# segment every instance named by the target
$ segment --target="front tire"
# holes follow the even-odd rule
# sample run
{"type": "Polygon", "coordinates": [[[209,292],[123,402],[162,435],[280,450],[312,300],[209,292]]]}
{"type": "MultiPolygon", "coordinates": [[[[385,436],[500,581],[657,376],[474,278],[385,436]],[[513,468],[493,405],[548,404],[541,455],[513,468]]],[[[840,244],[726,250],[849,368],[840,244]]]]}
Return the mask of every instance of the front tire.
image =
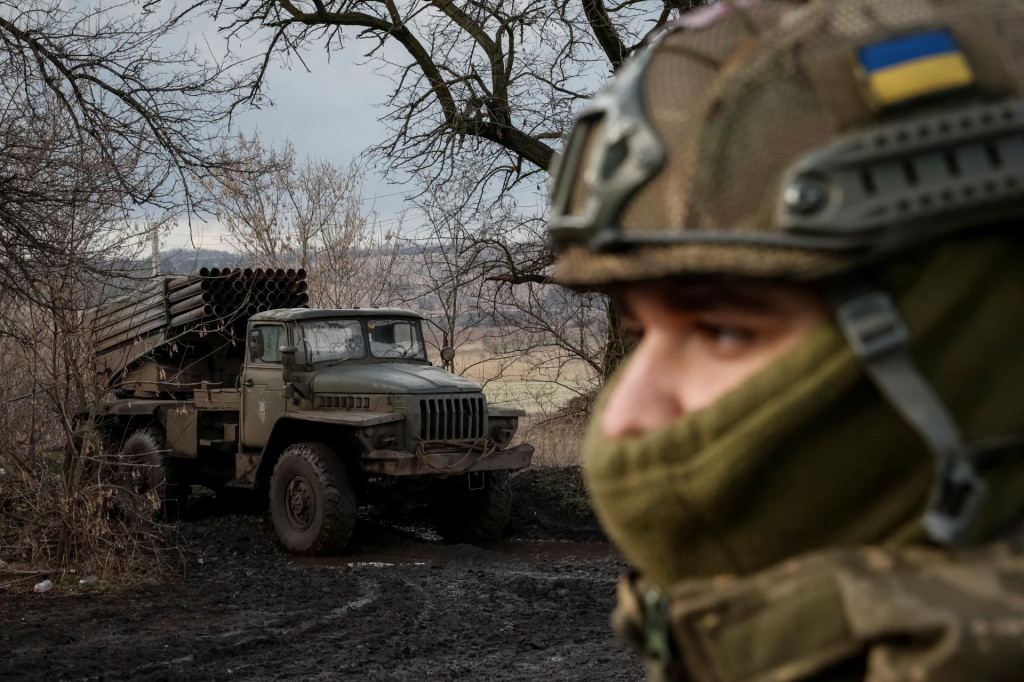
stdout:
{"type": "Polygon", "coordinates": [[[270,485],[270,511],[275,530],[282,545],[292,553],[311,555],[330,555],[342,550],[350,538],[355,525],[357,503],[353,480],[335,451],[321,443],[300,443],[289,447],[283,452],[274,469],[270,485]]]}
{"type": "Polygon", "coordinates": [[[511,513],[511,498],[510,473],[506,471],[483,471],[484,480],[482,489],[474,490],[469,489],[468,475],[454,477],[444,482],[443,487],[433,505],[433,515],[436,528],[443,539],[448,542],[462,543],[486,542],[500,539],[510,519],[511,513]]]}

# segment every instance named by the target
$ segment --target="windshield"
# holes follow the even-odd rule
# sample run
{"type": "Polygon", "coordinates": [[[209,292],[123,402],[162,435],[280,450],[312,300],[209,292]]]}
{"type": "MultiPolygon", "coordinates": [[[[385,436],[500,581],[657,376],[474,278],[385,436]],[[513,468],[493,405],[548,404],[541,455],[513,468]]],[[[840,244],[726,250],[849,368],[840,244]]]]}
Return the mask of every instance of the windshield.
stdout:
{"type": "Polygon", "coordinates": [[[336,361],[362,358],[366,356],[361,325],[358,320],[325,319],[303,322],[299,326],[308,360],[312,363],[327,361],[336,361]]]}
{"type": "Polygon", "coordinates": [[[371,354],[377,358],[410,358],[423,360],[427,359],[426,353],[419,321],[407,319],[370,319],[367,323],[371,354]]]}

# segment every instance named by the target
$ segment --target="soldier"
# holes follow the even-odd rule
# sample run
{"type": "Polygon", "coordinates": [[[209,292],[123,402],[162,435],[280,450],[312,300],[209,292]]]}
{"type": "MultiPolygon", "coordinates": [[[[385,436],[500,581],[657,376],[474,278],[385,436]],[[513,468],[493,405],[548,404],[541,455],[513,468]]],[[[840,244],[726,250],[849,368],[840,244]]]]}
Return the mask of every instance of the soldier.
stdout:
{"type": "Polygon", "coordinates": [[[637,572],[622,580],[613,626],[649,659],[653,676],[707,682],[786,680],[950,681],[1024,679],[1024,551],[1014,531],[1024,509],[1024,247],[1019,231],[1024,205],[1024,5],[1020,0],[725,0],[682,18],[620,72],[612,85],[583,109],[555,173],[549,234],[559,256],[556,277],[567,286],[602,290],[615,297],[643,333],[637,347],[603,392],[584,449],[584,467],[597,514],[637,572]]]}

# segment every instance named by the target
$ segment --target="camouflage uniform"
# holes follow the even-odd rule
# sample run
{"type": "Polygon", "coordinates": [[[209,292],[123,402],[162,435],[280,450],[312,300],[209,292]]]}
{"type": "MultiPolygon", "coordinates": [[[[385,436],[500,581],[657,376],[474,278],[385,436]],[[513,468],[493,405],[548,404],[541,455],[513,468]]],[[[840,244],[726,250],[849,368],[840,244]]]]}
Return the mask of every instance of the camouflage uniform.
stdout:
{"type": "Polygon", "coordinates": [[[802,556],[745,578],[718,577],[682,581],[663,593],[634,574],[620,581],[618,607],[612,619],[616,632],[648,657],[651,680],[691,680],[695,682],[785,682],[797,680],[888,682],[959,682],[979,680],[1007,682],[1024,679],[1024,547],[1019,542],[1000,544],[954,557],[938,550],[869,548],[825,551],[802,556]]]}
{"type": "MultiPolygon", "coordinates": [[[[1024,552],[1014,536],[1024,507],[1024,413],[1019,404],[1024,354],[1000,343],[1024,324],[1022,249],[1009,230],[1024,214],[1024,5],[1018,0],[731,0],[683,17],[620,72],[612,85],[583,110],[556,169],[549,232],[559,256],[556,277],[567,286],[600,289],[672,278],[808,281],[828,293],[835,310],[835,339],[816,339],[821,358],[804,358],[803,373],[834,364],[835,373],[811,388],[830,397],[832,413],[805,394],[790,412],[813,412],[854,429],[882,423],[898,444],[871,473],[878,481],[900,474],[883,467],[895,458],[921,456],[918,469],[873,505],[869,487],[849,499],[868,518],[886,506],[892,515],[833,535],[820,523],[817,535],[760,547],[758,537],[784,536],[790,518],[768,518],[756,533],[745,532],[760,519],[720,506],[745,497],[751,486],[729,471],[700,480],[700,513],[684,523],[662,508],[695,479],[670,468],[681,462],[619,447],[584,461],[596,508],[610,534],[641,572],[621,581],[614,628],[651,660],[652,677],[712,682],[787,680],[943,681],[1024,679],[1024,552]],[[703,550],[701,524],[717,526],[729,551],[703,550]],[[836,396],[842,393],[873,404],[857,414],[836,396]],[[638,484],[645,462],[663,468],[638,484]],[[929,282],[935,293],[911,291],[914,282],[929,282]],[[662,492],[666,501],[658,510],[648,502],[662,492]],[[997,386],[1000,372],[1013,381],[997,386]]],[[[677,430],[673,448],[719,446],[701,426],[677,430]]],[[[752,452],[793,441],[779,427],[762,448],[755,424],[743,423],[752,452]]],[[[810,431],[817,425],[792,417],[791,431],[810,431]]]]}

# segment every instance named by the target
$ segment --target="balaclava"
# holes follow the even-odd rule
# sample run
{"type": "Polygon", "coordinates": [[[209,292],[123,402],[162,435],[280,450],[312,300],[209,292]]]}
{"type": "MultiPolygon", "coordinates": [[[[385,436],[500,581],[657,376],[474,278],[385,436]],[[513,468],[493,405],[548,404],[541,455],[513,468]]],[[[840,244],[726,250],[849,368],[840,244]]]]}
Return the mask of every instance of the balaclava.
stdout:
{"type": "MultiPolygon", "coordinates": [[[[643,574],[662,587],[689,577],[752,572],[797,554],[818,548],[875,543],[897,545],[927,541],[920,520],[933,479],[934,459],[921,440],[868,380],[861,362],[833,323],[816,330],[793,350],[708,407],[641,436],[612,441],[601,436],[601,400],[584,446],[584,468],[596,511],[612,539],[643,574]]],[[[948,241],[917,255],[889,264],[880,275],[880,285],[891,293],[910,330],[913,359],[951,411],[968,444],[1024,430],[1024,245],[1003,236],[948,241]]],[[[990,488],[976,525],[977,540],[991,537],[1005,529],[1024,509],[1024,457],[1015,456],[981,464],[990,488]]]]}

